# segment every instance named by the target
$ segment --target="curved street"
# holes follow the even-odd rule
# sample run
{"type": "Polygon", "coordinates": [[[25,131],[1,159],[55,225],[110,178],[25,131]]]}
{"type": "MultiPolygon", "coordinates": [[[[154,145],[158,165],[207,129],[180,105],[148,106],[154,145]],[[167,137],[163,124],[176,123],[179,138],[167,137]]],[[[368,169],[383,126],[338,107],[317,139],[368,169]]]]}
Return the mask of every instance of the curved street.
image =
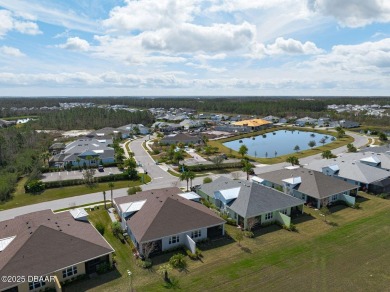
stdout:
{"type": "MultiPolygon", "coordinates": [[[[141,144],[146,141],[144,137],[142,137],[130,142],[130,148],[132,152],[134,152],[136,161],[141,164],[143,169],[148,172],[148,175],[152,178],[151,182],[145,185],[142,185],[142,189],[145,190],[175,186],[182,187],[186,187],[186,182],[172,175],[167,172],[167,167],[163,165],[156,165],[154,161],[141,144]]],[[[103,200],[102,192],[88,194],[46,202],[0,211],[0,221],[15,218],[13,217],[32,212],[48,209],[54,210],[92,203],[103,200]]],[[[255,173],[262,173],[283,168],[284,167],[290,165],[287,163],[278,163],[280,164],[268,165],[257,165],[255,169],[255,173]]],[[[355,140],[353,144],[358,148],[368,144],[368,137],[351,132],[347,132],[348,135],[352,136],[355,140]]],[[[125,196],[127,195],[127,188],[123,188],[112,191],[115,198],[125,196]]],[[[321,159],[321,154],[316,155],[300,159],[301,164],[307,164],[310,160],[317,159],[321,159]]],[[[336,155],[347,151],[345,146],[331,150],[336,155]]],[[[201,184],[204,177],[198,177],[193,180],[193,185],[201,184]]],[[[208,175],[214,180],[223,174],[221,174],[208,175]]],[[[246,179],[246,173],[240,172],[240,178],[246,179]]],[[[222,176],[232,177],[232,174],[224,174],[222,176]]]]}

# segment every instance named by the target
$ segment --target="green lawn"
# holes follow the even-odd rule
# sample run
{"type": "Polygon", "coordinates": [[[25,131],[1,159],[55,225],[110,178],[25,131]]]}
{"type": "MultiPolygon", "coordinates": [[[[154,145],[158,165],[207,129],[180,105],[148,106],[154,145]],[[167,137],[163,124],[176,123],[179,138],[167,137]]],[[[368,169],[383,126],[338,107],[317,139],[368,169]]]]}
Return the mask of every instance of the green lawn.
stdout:
{"type": "MultiPolygon", "coordinates": [[[[201,246],[204,256],[202,261],[189,261],[188,269],[184,272],[173,271],[170,275],[178,278],[181,291],[235,291],[239,289],[243,291],[257,291],[261,290],[280,291],[291,289],[302,291],[387,291],[390,278],[390,274],[387,268],[390,260],[390,201],[368,195],[362,194],[360,210],[339,206],[331,207],[332,214],[326,218],[332,224],[327,224],[316,210],[305,208],[305,215],[293,220],[299,232],[289,232],[274,225],[261,229],[253,239],[245,238],[240,246],[231,239],[227,238],[201,246]]],[[[125,271],[130,268],[134,274],[133,283],[136,291],[164,291],[162,278],[155,272],[160,264],[166,262],[172,253],[153,258],[155,266],[149,271],[136,267],[128,245],[123,245],[108,232],[104,235],[117,251],[118,268],[119,274],[111,273],[102,276],[97,280],[88,280],[74,285],[70,291],[129,291],[129,279],[125,271]]],[[[98,219],[109,225],[108,217],[103,210],[93,212],[91,219],[95,223],[98,219]]],[[[227,226],[227,233],[236,231],[235,227],[227,226]]]]}
{"type": "MultiPolygon", "coordinates": [[[[91,193],[106,191],[110,190],[108,183],[100,183],[93,187],[89,187],[85,185],[80,185],[60,188],[46,189],[43,193],[35,195],[30,194],[26,194],[23,187],[26,180],[25,178],[19,181],[12,199],[0,204],[0,210],[4,210],[48,201],[77,196],[91,193]]],[[[141,185],[141,181],[114,181],[114,189],[124,188],[139,185],[141,185]]],[[[150,182],[150,178],[147,174],[145,177],[145,183],[150,182]]]]}

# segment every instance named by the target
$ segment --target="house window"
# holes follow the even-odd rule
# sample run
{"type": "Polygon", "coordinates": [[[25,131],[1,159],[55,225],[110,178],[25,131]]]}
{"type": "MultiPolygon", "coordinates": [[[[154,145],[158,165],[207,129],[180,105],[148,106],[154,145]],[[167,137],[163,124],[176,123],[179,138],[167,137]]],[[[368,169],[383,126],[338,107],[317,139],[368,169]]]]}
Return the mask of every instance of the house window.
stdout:
{"type": "Polygon", "coordinates": [[[265,220],[269,220],[273,218],[273,214],[271,211],[270,213],[266,213],[265,216],[265,220]]]}
{"type": "Polygon", "coordinates": [[[69,277],[77,274],[77,266],[73,266],[71,267],[70,267],[62,271],[63,278],[69,277]]]}
{"type": "Polygon", "coordinates": [[[301,196],[302,201],[303,200],[305,200],[305,195],[303,193],[301,196]]]}
{"type": "Polygon", "coordinates": [[[29,290],[32,290],[40,288],[45,286],[47,284],[43,281],[38,281],[40,282],[29,282],[29,290]]]}
{"type": "Polygon", "coordinates": [[[180,236],[176,235],[169,238],[169,244],[174,244],[179,242],[179,237],[180,236]]]}
{"type": "Polygon", "coordinates": [[[338,195],[333,195],[332,197],[332,201],[336,201],[338,199],[338,195]]]}
{"type": "Polygon", "coordinates": [[[192,231],[191,234],[191,238],[196,238],[201,237],[201,230],[194,230],[196,231],[192,231]]]}
{"type": "Polygon", "coordinates": [[[280,211],[282,213],[286,215],[287,215],[287,209],[284,209],[280,211]]]}

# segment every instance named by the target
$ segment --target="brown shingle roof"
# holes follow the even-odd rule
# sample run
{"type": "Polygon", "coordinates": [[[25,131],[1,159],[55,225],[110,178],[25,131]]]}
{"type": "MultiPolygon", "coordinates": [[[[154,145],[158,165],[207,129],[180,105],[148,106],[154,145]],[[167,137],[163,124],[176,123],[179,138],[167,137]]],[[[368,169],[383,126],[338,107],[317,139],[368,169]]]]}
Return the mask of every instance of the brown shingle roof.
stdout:
{"type": "Polygon", "coordinates": [[[133,196],[123,197],[114,200],[117,205],[125,203],[138,201],[147,199],[142,208],[127,220],[127,224],[138,242],[144,242],[196,229],[223,224],[225,221],[218,216],[211,210],[201,204],[188,200],[177,195],[183,192],[178,188],[167,188],[140,192],[133,196]]]}
{"type": "MultiPolygon", "coordinates": [[[[12,236],[16,236],[12,242],[0,253],[0,275],[18,275],[22,276],[35,275],[41,276],[72,265],[113,252],[112,248],[90,223],[84,222],[76,221],[69,212],[65,212],[53,214],[51,210],[45,210],[16,217],[10,220],[0,222],[0,239],[12,236]]],[[[0,283],[0,290],[9,286],[5,283],[0,283]]]]}

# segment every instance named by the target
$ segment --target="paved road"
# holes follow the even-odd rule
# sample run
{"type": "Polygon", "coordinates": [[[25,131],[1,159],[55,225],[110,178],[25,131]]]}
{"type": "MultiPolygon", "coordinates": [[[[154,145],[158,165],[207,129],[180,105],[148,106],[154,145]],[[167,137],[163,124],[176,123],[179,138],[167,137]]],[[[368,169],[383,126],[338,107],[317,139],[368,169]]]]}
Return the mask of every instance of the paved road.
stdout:
{"type": "MultiPolygon", "coordinates": [[[[142,146],[145,138],[141,138],[131,142],[130,147],[135,154],[137,161],[141,163],[148,173],[152,178],[152,181],[148,184],[142,186],[143,190],[146,190],[173,186],[184,187],[186,186],[186,181],[181,182],[178,178],[171,175],[164,170],[163,170],[161,166],[155,164],[153,160],[142,146]]],[[[40,210],[51,209],[53,210],[70,207],[76,205],[80,205],[92,203],[103,200],[103,196],[101,192],[95,193],[47,202],[21,207],[3,211],[0,212],[0,221],[10,219],[16,216],[40,210]]],[[[283,168],[288,165],[286,162],[273,165],[257,167],[255,169],[256,174],[283,168]]],[[[355,140],[354,145],[358,148],[368,143],[368,138],[364,136],[349,132],[347,134],[352,136],[355,140]]],[[[127,188],[123,188],[112,191],[115,198],[127,195],[127,188]]],[[[303,158],[299,161],[304,164],[313,159],[321,159],[320,154],[309,157],[303,158]]],[[[339,154],[346,151],[346,145],[332,151],[335,154],[339,154]]],[[[201,184],[203,180],[203,177],[198,177],[193,180],[193,185],[201,184]]],[[[214,180],[221,175],[209,175],[214,180]]],[[[241,178],[246,178],[245,173],[239,172],[241,178]]],[[[107,200],[110,196],[110,192],[107,192],[107,200]]],[[[223,176],[232,177],[230,173],[223,176]]]]}

